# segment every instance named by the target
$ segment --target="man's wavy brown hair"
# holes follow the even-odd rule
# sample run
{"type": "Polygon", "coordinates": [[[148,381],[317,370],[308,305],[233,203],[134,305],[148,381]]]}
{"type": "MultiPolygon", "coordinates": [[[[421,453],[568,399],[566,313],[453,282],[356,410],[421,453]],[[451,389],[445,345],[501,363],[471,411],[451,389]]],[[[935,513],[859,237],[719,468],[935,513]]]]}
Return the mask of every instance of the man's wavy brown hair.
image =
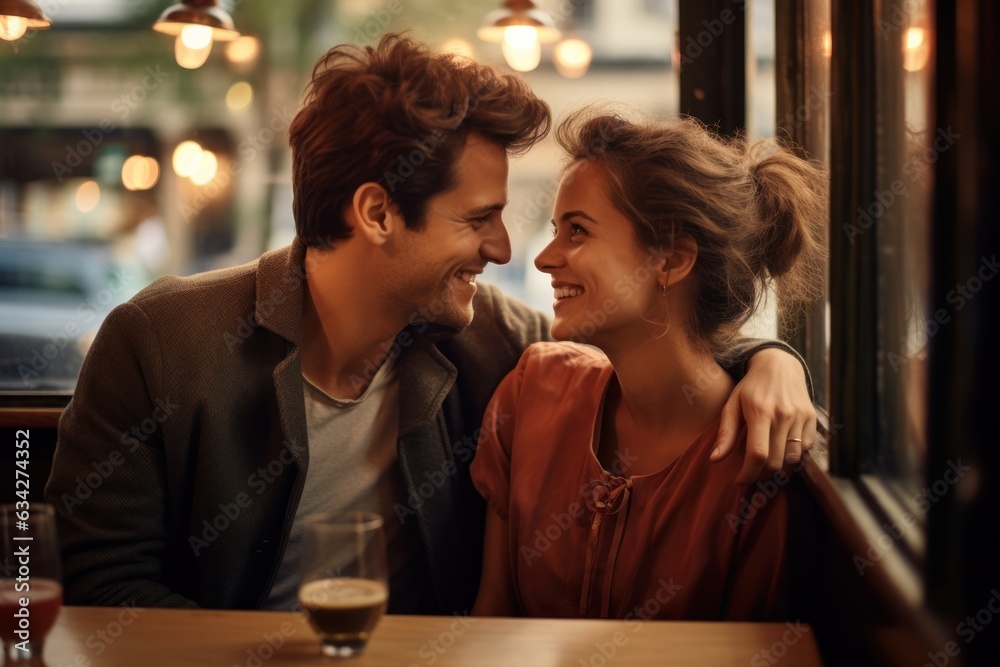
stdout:
{"type": "Polygon", "coordinates": [[[334,46],[317,62],[303,104],[289,128],[293,162],[293,208],[298,236],[309,246],[329,247],[352,234],[343,214],[360,184],[373,181],[384,186],[409,227],[418,229],[423,225],[428,199],[456,185],[453,167],[472,131],[502,144],[510,154],[522,154],[548,133],[552,116],[547,105],[533,93],[522,79],[457,55],[435,53],[404,35],[388,34],[375,47],[334,46]]]}

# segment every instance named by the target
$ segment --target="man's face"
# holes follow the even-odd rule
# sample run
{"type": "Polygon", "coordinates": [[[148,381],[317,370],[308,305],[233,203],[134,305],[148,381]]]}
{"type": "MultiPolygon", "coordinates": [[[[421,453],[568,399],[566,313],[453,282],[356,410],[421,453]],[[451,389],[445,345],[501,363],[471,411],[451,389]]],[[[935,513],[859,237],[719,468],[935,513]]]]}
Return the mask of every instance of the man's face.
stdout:
{"type": "Polygon", "coordinates": [[[476,279],[488,262],[503,264],[511,259],[510,241],[500,215],[507,201],[508,161],[504,145],[471,133],[454,167],[456,186],[429,199],[424,227],[417,231],[407,229],[402,232],[394,265],[393,290],[400,298],[401,304],[409,310],[408,321],[424,320],[451,327],[464,328],[471,323],[473,315],[472,301],[476,291],[476,279]]]}

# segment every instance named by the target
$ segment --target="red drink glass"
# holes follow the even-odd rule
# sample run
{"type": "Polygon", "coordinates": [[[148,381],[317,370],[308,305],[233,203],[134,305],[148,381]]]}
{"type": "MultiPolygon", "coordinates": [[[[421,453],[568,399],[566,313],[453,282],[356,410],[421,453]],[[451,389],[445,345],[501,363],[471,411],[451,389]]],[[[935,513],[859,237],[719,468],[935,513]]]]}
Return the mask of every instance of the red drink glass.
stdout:
{"type": "Polygon", "coordinates": [[[56,538],[54,512],[51,504],[22,502],[0,506],[0,562],[4,566],[0,572],[0,636],[4,646],[5,664],[28,663],[38,660],[42,654],[45,639],[55,623],[62,604],[59,552],[56,538]]]}

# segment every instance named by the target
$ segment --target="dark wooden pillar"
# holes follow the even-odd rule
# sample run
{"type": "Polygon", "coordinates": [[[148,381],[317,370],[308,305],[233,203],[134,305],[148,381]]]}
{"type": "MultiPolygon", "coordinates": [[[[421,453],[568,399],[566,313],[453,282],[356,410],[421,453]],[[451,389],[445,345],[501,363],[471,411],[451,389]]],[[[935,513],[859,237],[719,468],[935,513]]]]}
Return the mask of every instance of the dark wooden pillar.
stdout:
{"type": "Polygon", "coordinates": [[[680,111],[698,118],[710,125],[717,125],[720,133],[729,134],[743,130],[746,124],[745,29],[746,3],[738,0],[704,0],[699,2],[681,1],[679,14],[680,92],[680,111]]]}

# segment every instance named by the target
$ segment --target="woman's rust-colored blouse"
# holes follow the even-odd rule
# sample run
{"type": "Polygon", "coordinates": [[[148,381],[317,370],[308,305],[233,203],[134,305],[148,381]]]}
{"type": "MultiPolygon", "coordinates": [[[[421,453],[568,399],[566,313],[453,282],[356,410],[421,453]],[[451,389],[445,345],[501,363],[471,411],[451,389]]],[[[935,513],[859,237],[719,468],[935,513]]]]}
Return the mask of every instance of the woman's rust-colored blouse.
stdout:
{"type": "Polygon", "coordinates": [[[507,525],[512,581],[523,613],[538,617],[595,617],[657,619],[783,620],[786,613],[786,550],[790,495],[798,493],[798,479],[783,474],[746,488],[733,484],[743,461],[739,450],[717,464],[708,461],[718,426],[718,420],[666,468],[648,475],[628,475],[628,443],[621,443],[612,472],[604,469],[595,454],[605,393],[614,372],[608,358],[596,349],[570,343],[538,343],[527,348],[515,369],[500,384],[487,410],[471,475],[478,490],[507,525]]]}

